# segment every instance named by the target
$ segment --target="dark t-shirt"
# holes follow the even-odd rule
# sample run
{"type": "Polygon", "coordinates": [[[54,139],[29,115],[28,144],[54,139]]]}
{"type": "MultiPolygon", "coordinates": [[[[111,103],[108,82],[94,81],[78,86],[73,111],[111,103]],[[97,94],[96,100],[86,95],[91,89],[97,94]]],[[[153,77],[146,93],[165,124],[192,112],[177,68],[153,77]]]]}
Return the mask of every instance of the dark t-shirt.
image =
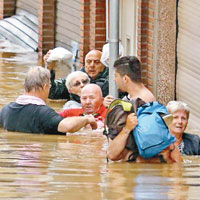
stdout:
{"type": "Polygon", "coordinates": [[[59,115],[52,109],[49,107],[45,105],[35,105],[33,104],[23,105],[13,102],[9,104],[5,106],[4,106],[0,112],[0,127],[2,126],[5,130],[12,131],[31,133],[36,133],[57,134],[63,134],[59,132],[58,133],[57,127],[58,129],[58,125],[63,118],[59,115]]]}

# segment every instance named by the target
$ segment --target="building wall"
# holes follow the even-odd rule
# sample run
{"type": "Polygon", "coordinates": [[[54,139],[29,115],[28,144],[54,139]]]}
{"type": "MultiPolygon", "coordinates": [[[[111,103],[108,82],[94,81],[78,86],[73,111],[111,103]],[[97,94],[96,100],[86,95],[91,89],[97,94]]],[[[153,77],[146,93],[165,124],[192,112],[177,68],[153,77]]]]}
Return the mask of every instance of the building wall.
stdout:
{"type": "Polygon", "coordinates": [[[103,43],[104,45],[106,41],[106,0],[80,0],[81,2],[81,26],[80,31],[81,29],[80,37],[81,35],[80,42],[80,66],[84,66],[84,58],[86,54],[87,54],[89,50],[94,49],[102,50],[103,43]]]}
{"type": "Polygon", "coordinates": [[[140,59],[142,63],[142,79],[145,85],[152,91],[153,91],[153,68],[154,62],[153,63],[154,38],[154,29],[155,19],[154,21],[155,13],[155,4],[154,0],[153,1],[145,0],[138,0],[138,21],[137,28],[138,26],[137,49],[137,54],[140,59]]]}
{"type": "MultiPolygon", "coordinates": [[[[138,18],[137,27],[137,54],[142,63],[142,79],[149,89],[153,91],[158,100],[163,103],[166,103],[170,100],[174,99],[175,77],[175,52],[176,30],[176,1],[172,0],[137,0],[138,6],[137,14],[138,18]]],[[[37,0],[38,4],[39,40],[38,46],[40,54],[44,54],[51,48],[55,47],[56,45],[70,47],[69,38],[64,37],[61,32],[65,32],[64,27],[71,26],[71,31],[69,34],[72,40],[79,42],[80,56],[80,66],[84,66],[84,57],[89,50],[95,48],[101,50],[103,45],[106,41],[106,0],[82,0],[70,1],[58,0],[57,24],[57,28],[55,28],[55,19],[56,9],[54,0],[37,0]],[[71,20],[76,20],[76,23],[70,23],[61,18],[62,12],[68,13],[71,20]],[[80,36],[78,36],[79,29],[77,24],[80,23],[80,36]],[[78,21],[79,11],[79,4],[80,6],[80,21],[78,21]],[[71,13],[70,6],[73,8],[75,13],[71,13]],[[55,38],[55,29],[57,35],[55,38]],[[56,37],[56,43],[53,42],[56,37]],[[71,2],[70,5],[67,3],[71,2]]],[[[1,18],[9,15],[9,9],[15,10],[14,0],[0,0],[1,8],[1,18]]],[[[27,2],[32,2],[35,8],[36,6],[36,1],[26,0],[18,0],[17,5],[21,4],[25,7],[27,2]]],[[[35,12],[33,8],[31,8],[31,12],[35,12]]]]}
{"type": "Polygon", "coordinates": [[[34,16],[38,16],[38,0],[16,0],[16,9],[20,9],[19,8],[28,12],[34,15],[34,16]]]}
{"type": "Polygon", "coordinates": [[[142,63],[142,77],[143,81],[148,88],[155,94],[157,100],[165,104],[170,100],[174,99],[175,87],[175,55],[176,33],[176,1],[172,0],[138,0],[138,28],[137,49],[137,53],[142,63]]]}
{"type": "Polygon", "coordinates": [[[177,38],[177,63],[176,86],[176,99],[182,101],[188,104],[190,108],[190,117],[189,122],[187,126],[193,129],[200,129],[199,118],[200,120],[200,108],[199,103],[200,95],[199,91],[200,79],[200,58],[199,60],[200,50],[199,46],[200,42],[200,28],[199,24],[200,18],[199,12],[200,8],[200,1],[195,1],[179,0],[177,8],[177,21],[178,25],[177,38]]]}
{"type": "Polygon", "coordinates": [[[68,50],[72,50],[73,44],[73,42],[77,43],[78,47],[79,46],[80,40],[80,0],[67,0],[69,1],[63,0],[57,0],[56,7],[56,19],[55,46],[61,46],[68,49],[68,50]]]}
{"type": "Polygon", "coordinates": [[[49,49],[51,49],[55,47],[54,39],[55,37],[55,1],[53,0],[38,0],[39,5],[38,16],[38,28],[39,32],[38,39],[38,45],[39,57],[41,61],[44,53],[45,54],[49,49]]]}
{"type": "Polygon", "coordinates": [[[157,35],[157,42],[155,42],[155,44],[156,48],[154,52],[157,56],[155,60],[154,61],[154,65],[156,66],[157,70],[155,74],[154,73],[154,77],[157,76],[155,84],[156,84],[155,90],[156,90],[157,99],[163,103],[167,103],[175,98],[175,65],[176,37],[176,1],[172,0],[157,0],[158,9],[158,14],[157,31],[156,29],[157,35]]]}
{"type": "Polygon", "coordinates": [[[9,17],[15,14],[15,6],[16,0],[0,0],[0,19],[2,19],[6,17],[9,17]]]}

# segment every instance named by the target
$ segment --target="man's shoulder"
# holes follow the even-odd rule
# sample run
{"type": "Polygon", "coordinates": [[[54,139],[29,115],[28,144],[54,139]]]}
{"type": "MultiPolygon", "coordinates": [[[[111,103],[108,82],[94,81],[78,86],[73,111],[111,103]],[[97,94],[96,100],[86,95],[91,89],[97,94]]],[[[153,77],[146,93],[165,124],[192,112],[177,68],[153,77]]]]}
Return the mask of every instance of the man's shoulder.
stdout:
{"type": "Polygon", "coordinates": [[[102,104],[98,112],[96,112],[104,118],[106,117],[106,115],[108,108],[107,108],[102,104]]]}
{"type": "Polygon", "coordinates": [[[21,104],[17,104],[16,102],[13,102],[9,103],[2,107],[1,112],[1,113],[5,112],[9,109],[15,108],[15,109],[21,106],[19,105],[21,104]]]}
{"type": "Polygon", "coordinates": [[[19,104],[15,102],[12,102],[8,104],[1,109],[4,110],[6,112],[10,110],[11,111],[19,113],[19,112],[21,113],[22,112],[26,113],[26,112],[30,114],[31,113],[33,113],[30,111],[34,111],[34,113],[40,113],[45,114],[47,112],[56,112],[53,109],[46,105],[42,105],[30,104],[22,105],[24,104],[19,104]]]}

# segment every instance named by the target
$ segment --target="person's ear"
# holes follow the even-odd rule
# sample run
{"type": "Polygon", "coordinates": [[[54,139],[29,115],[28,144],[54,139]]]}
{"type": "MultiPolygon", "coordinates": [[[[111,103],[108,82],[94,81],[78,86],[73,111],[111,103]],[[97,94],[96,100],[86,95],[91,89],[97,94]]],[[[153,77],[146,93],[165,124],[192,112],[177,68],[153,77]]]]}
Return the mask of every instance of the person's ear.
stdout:
{"type": "Polygon", "coordinates": [[[128,83],[130,79],[128,75],[124,75],[123,78],[124,82],[127,83],[128,83]]]}
{"type": "Polygon", "coordinates": [[[44,84],[42,89],[45,90],[47,89],[48,85],[49,84],[44,83],[46,84],[44,84]]]}

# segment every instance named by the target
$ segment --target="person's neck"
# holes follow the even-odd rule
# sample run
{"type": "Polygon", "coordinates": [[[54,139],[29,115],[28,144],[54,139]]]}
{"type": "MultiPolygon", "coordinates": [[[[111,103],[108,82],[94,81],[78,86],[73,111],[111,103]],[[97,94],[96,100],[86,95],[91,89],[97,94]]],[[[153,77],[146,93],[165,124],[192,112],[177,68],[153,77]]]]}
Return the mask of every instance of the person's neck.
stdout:
{"type": "Polygon", "coordinates": [[[182,134],[178,133],[175,133],[172,131],[169,132],[174,135],[176,138],[176,142],[175,143],[176,145],[180,145],[180,144],[182,141],[182,134]]]}
{"type": "Polygon", "coordinates": [[[46,100],[41,93],[42,92],[32,91],[30,92],[26,92],[23,94],[28,95],[40,98],[41,99],[45,102],[46,102],[46,100]]]}
{"type": "Polygon", "coordinates": [[[178,137],[178,139],[176,136],[176,142],[175,143],[177,146],[181,144],[182,140],[182,137],[178,137]]]}
{"type": "Polygon", "coordinates": [[[137,83],[139,84],[133,83],[132,82],[128,85],[130,85],[127,90],[128,93],[131,99],[139,97],[138,96],[138,95],[143,88],[144,90],[145,86],[144,87],[143,83],[137,83]]]}

